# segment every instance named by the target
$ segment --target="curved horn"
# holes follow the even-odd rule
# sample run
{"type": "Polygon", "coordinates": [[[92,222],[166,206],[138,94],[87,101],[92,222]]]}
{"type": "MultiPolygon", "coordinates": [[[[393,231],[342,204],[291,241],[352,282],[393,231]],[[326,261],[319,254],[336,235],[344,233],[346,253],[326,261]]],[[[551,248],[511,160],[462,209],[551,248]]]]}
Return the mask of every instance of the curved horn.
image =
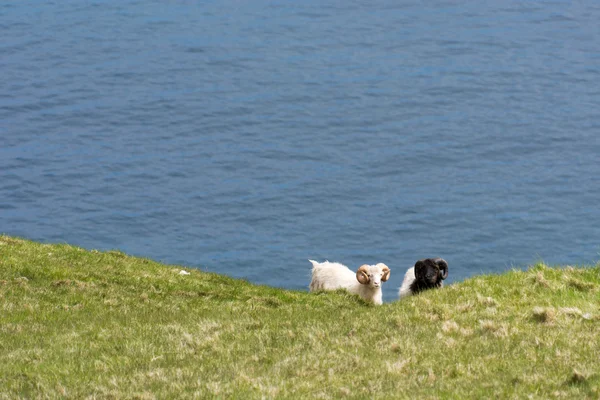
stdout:
{"type": "Polygon", "coordinates": [[[385,282],[386,281],[389,279],[390,275],[391,272],[389,267],[383,263],[378,263],[377,266],[381,268],[383,273],[382,278],[381,276],[381,281],[385,282]]]}
{"type": "Polygon", "coordinates": [[[370,280],[370,279],[368,275],[368,265],[363,265],[357,270],[356,275],[356,277],[360,284],[369,284],[370,280]]]}
{"type": "Polygon", "coordinates": [[[448,269],[448,264],[444,259],[440,258],[436,258],[434,261],[442,272],[441,279],[444,280],[448,277],[449,267],[448,269]]]}
{"type": "Polygon", "coordinates": [[[424,261],[420,260],[415,263],[414,268],[414,273],[416,280],[423,280],[425,276],[426,269],[426,265],[424,261]]]}

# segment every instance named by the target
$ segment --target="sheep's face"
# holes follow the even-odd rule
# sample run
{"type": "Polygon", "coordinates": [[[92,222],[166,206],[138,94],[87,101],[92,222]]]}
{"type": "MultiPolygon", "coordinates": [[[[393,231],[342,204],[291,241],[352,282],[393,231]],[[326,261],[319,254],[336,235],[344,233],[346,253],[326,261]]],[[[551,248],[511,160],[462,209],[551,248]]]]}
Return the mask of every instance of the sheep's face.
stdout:
{"type": "Polygon", "coordinates": [[[380,263],[376,265],[364,265],[359,268],[356,275],[357,279],[361,284],[376,288],[380,287],[382,283],[388,280],[390,275],[390,270],[384,263],[380,263]]]}
{"type": "Polygon", "coordinates": [[[427,259],[417,261],[414,267],[415,276],[416,280],[426,283],[429,286],[436,286],[441,285],[441,281],[447,278],[448,274],[448,265],[446,261],[440,258],[429,258],[427,259]]]}

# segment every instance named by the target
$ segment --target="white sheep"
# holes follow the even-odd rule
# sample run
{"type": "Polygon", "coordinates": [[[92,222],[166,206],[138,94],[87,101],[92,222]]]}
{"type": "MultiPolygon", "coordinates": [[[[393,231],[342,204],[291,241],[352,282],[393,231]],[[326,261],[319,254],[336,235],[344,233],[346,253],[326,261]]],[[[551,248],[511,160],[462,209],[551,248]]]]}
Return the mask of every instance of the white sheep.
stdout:
{"type": "Polygon", "coordinates": [[[357,294],[366,301],[371,302],[378,305],[382,304],[382,295],[381,284],[389,279],[390,274],[390,270],[385,264],[381,263],[374,265],[362,265],[355,273],[343,264],[326,261],[322,263],[312,260],[308,260],[313,264],[312,275],[312,279],[309,287],[311,292],[321,290],[334,290],[342,288],[353,294],[357,294]]]}

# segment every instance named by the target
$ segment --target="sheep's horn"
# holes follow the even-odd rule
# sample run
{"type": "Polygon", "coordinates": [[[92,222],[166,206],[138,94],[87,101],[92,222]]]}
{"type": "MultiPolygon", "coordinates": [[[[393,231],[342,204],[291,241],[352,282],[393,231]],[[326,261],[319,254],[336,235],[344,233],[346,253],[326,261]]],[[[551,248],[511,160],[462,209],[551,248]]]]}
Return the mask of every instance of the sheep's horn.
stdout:
{"type": "Polygon", "coordinates": [[[370,280],[368,274],[368,265],[363,265],[357,270],[356,277],[360,284],[369,284],[370,280]]]}
{"type": "Polygon", "coordinates": [[[424,276],[426,268],[425,262],[423,260],[419,260],[415,263],[414,268],[415,279],[420,280],[424,279],[424,276]]]}
{"type": "Polygon", "coordinates": [[[448,269],[448,264],[444,259],[440,258],[437,258],[434,260],[442,272],[442,274],[441,279],[444,280],[448,277],[449,267],[448,269]]]}
{"type": "Polygon", "coordinates": [[[391,272],[389,267],[383,263],[380,263],[376,265],[381,268],[383,273],[382,278],[381,276],[381,281],[385,282],[386,281],[389,279],[390,275],[391,272]]]}

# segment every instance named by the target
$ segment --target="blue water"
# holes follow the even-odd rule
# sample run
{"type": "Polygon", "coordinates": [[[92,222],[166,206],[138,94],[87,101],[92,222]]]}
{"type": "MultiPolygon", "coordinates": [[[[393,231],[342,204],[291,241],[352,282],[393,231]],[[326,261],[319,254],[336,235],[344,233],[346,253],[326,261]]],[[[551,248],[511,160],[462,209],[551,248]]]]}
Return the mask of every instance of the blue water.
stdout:
{"type": "Polygon", "coordinates": [[[169,263],[191,266],[280,287],[305,290],[310,280],[310,259],[340,261],[354,268],[363,263],[385,262],[393,270],[391,279],[384,287],[384,299],[394,300],[405,269],[422,257],[442,256],[449,262],[451,283],[479,273],[499,272],[542,260],[552,264],[595,263],[600,257],[600,4],[595,1],[491,1],[487,2],[364,0],[327,1],[169,1],[3,1],[0,10],[0,232],[47,242],[64,242],[96,249],[115,249],[169,263]]]}

